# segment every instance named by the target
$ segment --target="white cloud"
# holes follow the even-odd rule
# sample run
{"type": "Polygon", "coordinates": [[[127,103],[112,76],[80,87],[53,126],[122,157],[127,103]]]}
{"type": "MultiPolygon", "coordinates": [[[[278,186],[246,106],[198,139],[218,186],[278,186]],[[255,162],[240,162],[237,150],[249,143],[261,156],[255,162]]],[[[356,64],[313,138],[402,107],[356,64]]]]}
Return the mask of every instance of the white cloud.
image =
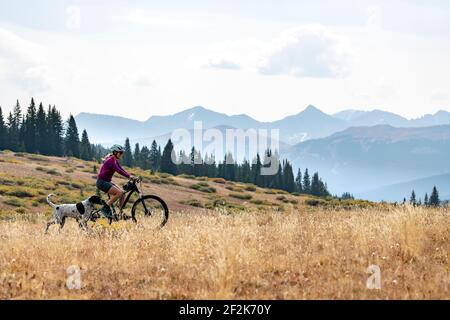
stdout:
{"type": "Polygon", "coordinates": [[[182,27],[182,28],[191,26],[198,25],[199,21],[189,20],[185,18],[177,17],[171,15],[155,12],[151,12],[141,9],[133,9],[124,14],[113,17],[113,19],[120,21],[124,21],[129,23],[146,26],[154,26],[177,27],[182,27]]]}
{"type": "Polygon", "coordinates": [[[207,65],[207,67],[222,69],[235,70],[237,70],[241,69],[241,66],[237,63],[233,61],[229,60],[228,60],[225,58],[212,58],[207,65]]]}
{"type": "Polygon", "coordinates": [[[47,63],[47,50],[41,46],[31,41],[27,40],[4,28],[0,28],[0,66],[2,70],[2,74],[8,81],[12,81],[25,90],[32,94],[44,91],[50,88],[50,84],[48,79],[49,69],[47,63]]]}
{"type": "Polygon", "coordinates": [[[346,77],[350,72],[352,55],[348,45],[343,38],[331,32],[323,26],[315,25],[309,25],[288,30],[282,33],[270,43],[265,53],[259,66],[259,70],[262,74],[271,75],[290,75],[298,77],[327,78],[346,77]]]}

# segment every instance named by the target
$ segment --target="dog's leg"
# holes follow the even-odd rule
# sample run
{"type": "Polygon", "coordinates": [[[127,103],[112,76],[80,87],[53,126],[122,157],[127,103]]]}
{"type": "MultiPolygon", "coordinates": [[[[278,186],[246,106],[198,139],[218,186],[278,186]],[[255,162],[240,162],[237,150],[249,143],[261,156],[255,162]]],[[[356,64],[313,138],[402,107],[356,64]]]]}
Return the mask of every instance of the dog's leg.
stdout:
{"type": "Polygon", "coordinates": [[[56,224],[57,222],[56,218],[53,217],[50,221],[49,220],[46,226],[45,233],[46,234],[48,234],[48,230],[49,228],[52,224],[56,224]]]}
{"type": "Polygon", "coordinates": [[[65,223],[66,217],[62,217],[60,223],[60,232],[63,228],[65,223]]]}

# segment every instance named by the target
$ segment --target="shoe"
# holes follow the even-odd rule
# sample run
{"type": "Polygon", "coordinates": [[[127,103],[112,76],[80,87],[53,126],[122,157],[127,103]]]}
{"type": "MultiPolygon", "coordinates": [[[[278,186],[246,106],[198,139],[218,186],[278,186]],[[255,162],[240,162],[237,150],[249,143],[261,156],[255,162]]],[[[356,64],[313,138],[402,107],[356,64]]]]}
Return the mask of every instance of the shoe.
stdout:
{"type": "Polygon", "coordinates": [[[111,208],[107,205],[105,204],[101,209],[102,214],[107,218],[110,219],[112,218],[112,213],[111,208]]]}

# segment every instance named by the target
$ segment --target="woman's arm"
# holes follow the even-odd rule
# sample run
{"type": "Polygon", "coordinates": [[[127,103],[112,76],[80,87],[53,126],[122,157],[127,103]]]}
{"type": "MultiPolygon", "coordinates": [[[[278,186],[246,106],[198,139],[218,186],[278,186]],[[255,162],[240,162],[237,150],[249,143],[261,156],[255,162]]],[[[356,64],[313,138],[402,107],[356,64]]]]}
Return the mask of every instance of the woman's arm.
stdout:
{"type": "Polygon", "coordinates": [[[130,178],[131,175],[124,170],[120,165],[118,161],[114,161],[114,170],[118,173],[127,178],[130,178]]]}

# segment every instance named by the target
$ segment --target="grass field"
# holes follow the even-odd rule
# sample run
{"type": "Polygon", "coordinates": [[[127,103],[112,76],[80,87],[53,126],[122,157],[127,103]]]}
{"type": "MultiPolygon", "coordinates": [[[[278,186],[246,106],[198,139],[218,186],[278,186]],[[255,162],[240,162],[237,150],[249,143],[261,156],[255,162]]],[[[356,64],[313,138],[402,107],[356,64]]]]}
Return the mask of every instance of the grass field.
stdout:
{"type": "Polygon", "coordinates": [[[83,234],[72,222],[60,233],[55,227],[49,235],[43,235],[44,225],[43,216],[0,221],[0,299],[70,298],[97,299],[282,299],[450,299],[450,277],[449,267],[450,253],[450,212],[446,210],[405,208],[388,211],[370,209],[344,212],[328,211],[317,209],[307,211],[269,212],[229,214],[199,210],[174,214],[166,228],[155,233],[127,222],[110,226],[99,222],[91,235],[83,234]],[[379,265],[381,272],[381,290],[369,290],[366,286],[368,265],[379,265]],[[67,286],[67,268],[73,265],[80,267],[81,288],[70,290],[67,286]]]}
{"type": "MultiPolygon", "coordinates": [[[[144,224],[137,226],[130,222],[113,224],[97,223],[90,234],[82,233],[70,219],[61,233],[55,225],[48,235],[44,235],[45,224],[51,212],[45,200],[47,194],[56,192],[55,203],[75,203],[95,193],[95,163],[71,158],[60,158],[4,151],[0,153],[0,299],[78,298],[87,299],[186,299],[363,299],[450,299],[450,209],[416,208],[349,200],[321,199],[217,179],[187,176],[153,175],[138,169],[132,169],[133,174],[144,176],[144,192],[163,196],[172,212],[167,226],[156,233],[144,224]],[[366,287],[369,265],[380,266],[381,289],[371,290],[366,287]],[[69,289],[78,275],[72,272],[80,268],[80,289],[69,289]]],[[[118,184],[125,183],[124,179],[115,179],[118,184]]]]}

